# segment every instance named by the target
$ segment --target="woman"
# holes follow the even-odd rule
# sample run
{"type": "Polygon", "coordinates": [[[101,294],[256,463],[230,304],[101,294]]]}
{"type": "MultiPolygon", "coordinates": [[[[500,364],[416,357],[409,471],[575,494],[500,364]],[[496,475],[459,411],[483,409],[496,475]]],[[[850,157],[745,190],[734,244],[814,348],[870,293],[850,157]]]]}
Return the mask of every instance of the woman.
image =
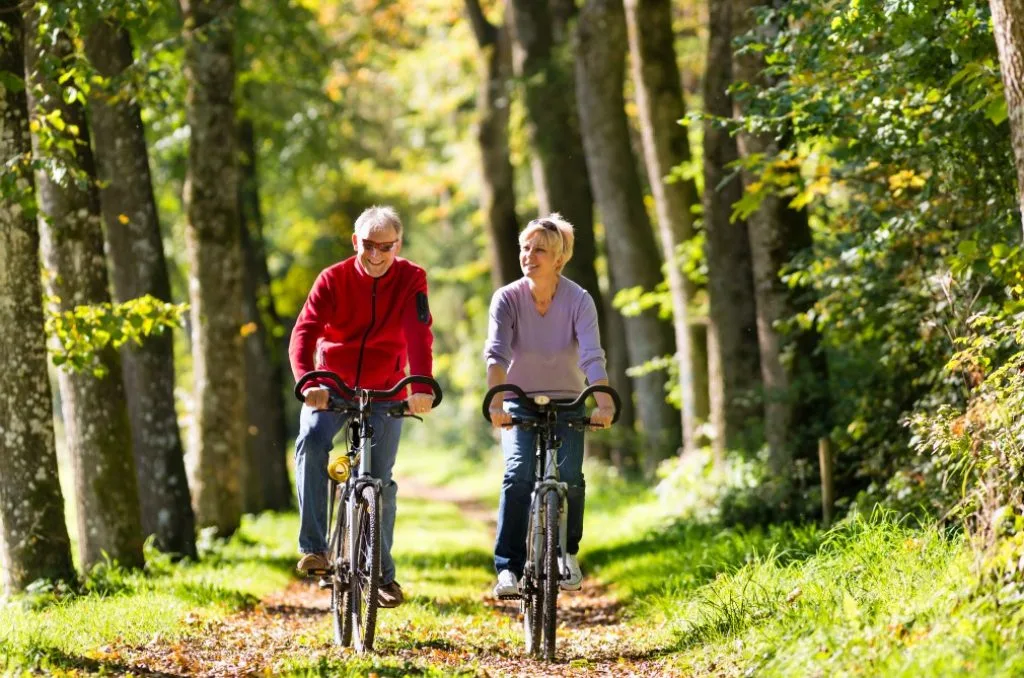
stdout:
{"type": "MultiPolygon", "coordinates": [[[[596,307],[590,293],[560,274],[573,253],[573,227],[556,213],[530,222],[519,236],[522,279],[498,289],[492,297],[484,355],[487,365],[488,388],[505,383],[515,384],[530,396],[545,394],[552,398],[573,400],[588,384],[608,384],[604,352],[600,344],[596,307]]],[[[526,419],[532,414],[514,399],[503,400],[499,393],[490,406],[492,425],[502,428],[501,436],[505,469],[500,501],[494,561],[499,580],[494,590],[497,597],[517,596],[525,562],[528,518],[534,475],[534,431],[508,426],[513,416],[526,419]]],[[[585,485],[582,470],[584,433],[561,426],[558,432],[563,441],[558,453],[559,479],[568,485],[567,544],[568,577],[560,582],[563,590],[579,590],[583,579],[576,557],[582,535],[585,485]]],[[[590,422],[599,429],[609,426],[615,411],[610,396],[598,392],[596,409],[591,413],[590,422]]],[[[567,412],[564,416],[581,416],[583,412],[567,412]]]]}

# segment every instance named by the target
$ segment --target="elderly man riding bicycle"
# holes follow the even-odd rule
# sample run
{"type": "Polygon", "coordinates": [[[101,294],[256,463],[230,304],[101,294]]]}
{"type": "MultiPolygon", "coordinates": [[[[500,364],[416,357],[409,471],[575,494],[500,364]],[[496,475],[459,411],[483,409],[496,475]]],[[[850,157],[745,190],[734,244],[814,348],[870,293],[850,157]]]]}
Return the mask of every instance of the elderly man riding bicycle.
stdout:
{"type": "MultiPolygon", "coordinates": [[[[352,239],[355,255],[320,272],[299,315],[291,335],[289,355],[295,379],[318,368],[332,371],[353,388],[387,390],[404,378],[407,362],[411,374],[432,377],[432,337],[425,270],[398,256],[402,243],[402,221],[391,207],[373,207],[364,211],[356,221],[352,239]]],[[[307,574],[329,569],[327,536],[328,460],[334,437],[345,424],[346,415],[327,410],[330,384],[315,380],[305,391],[296,448],[296,478],[300,516],[299,549],[303,556],[296,567],[307,574]]],[[[372,476],[382,481],[381,542],[381,567],[378,599],[380,607],[395,607],[404,601],[391,555],[396,509],[397,486],[392,477],[403,419],[380,415],[373,418],[374,439],[372,476]]],[[[434,397],[429,385],[414,382],[407,406],[412,415],[429,413],[434,397]]]]}

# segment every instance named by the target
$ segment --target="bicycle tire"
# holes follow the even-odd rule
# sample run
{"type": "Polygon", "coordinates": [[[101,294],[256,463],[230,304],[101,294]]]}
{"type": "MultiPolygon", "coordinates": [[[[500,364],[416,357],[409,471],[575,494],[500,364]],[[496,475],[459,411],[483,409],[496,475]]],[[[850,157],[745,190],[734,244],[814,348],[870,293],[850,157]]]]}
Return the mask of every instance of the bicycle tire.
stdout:
{"type": "Polygon", "coordinates": [[[538,576],[540,561],[535,552],[536,536],[540,521],[536,519],[540,513],[531,509],[527,534],[527,553],[523,579],[521,583],[521,600],[520,604],[523,615],[524,637],[527,654],[539,657],[541,648],[542,628],[541,590],[538,576]]]}
{"type": "Polygon", "coordinates": [[[363,487],[355,507],[360,516],[356,538],[356,548],[352,555],[349,594],[349,601],[353,646],[361,653],[371,652],[373,647],[378,606],[378,592],[380,572],[380,514],[379,495],[374,486],[368,485],[363,487]]]}
{"type": "Polygon", "coordinates": [[[347,579],[342,565],[345,561],[345,546],[347,535],[345,516],[341,506],[339,507],[329,549],[329,555],[333,569],[331,576],[331,600],[330,605],[335,643],[340,646],[347,646],[351,644],[351,625],[350,621],[347,594],[347,579]]]}
{"type": "Polygon", "coordinates": [[[553,661],[555,657],[555,633],[557,625],[557,597],[559,592],[558,541],[560,498],[557,491],[547,491],[544,501],[544,523],[543,586],[543,653],[546,661],[553,661]]]}

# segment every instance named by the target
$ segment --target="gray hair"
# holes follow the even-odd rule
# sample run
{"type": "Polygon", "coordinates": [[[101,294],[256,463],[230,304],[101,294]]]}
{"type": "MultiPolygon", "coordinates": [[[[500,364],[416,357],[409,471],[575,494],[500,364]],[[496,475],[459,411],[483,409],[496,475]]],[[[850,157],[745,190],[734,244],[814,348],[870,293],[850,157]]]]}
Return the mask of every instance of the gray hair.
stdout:
{"type": "Polygon", "coordinates": [[[375,231],[383,230],[390,226],[395,231],[397,238],[401,239],[403,230],[402,222],[396,210],[389,206],[373,206],[364,210],[357,219],[354,225],[354,231],[357,235],[361,233],[368,235],[375,231]]]}

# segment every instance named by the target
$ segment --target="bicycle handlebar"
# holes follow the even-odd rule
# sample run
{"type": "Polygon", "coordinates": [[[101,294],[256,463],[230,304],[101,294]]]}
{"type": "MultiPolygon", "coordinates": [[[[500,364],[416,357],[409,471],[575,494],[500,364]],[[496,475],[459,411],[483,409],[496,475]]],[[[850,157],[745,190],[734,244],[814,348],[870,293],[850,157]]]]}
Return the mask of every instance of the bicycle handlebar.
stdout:
{"type": "MultiPolygon", "coordinates": [[[[591,394],[599,392],[606,393],[612,398],[615,409],[612,421],[613,425],[618,421],[621,410],[621,400],[616,391],[610,386],[602,384],[590,386],[580,393],[575,400],[569,403],[552,402],[548,407],[552,407],[556,410],[568,410],[575,409],[582,405],[591,394]]],[[[485,419],[490,423],[491,419],[489,408],[495,395],[502,392],[510,392],[521,398],[526,407],[541,415],[542,410],[521,388],[514,384],[500,384],[491,388],[484,397],[482,412],[485,419]]]]}
{"type": "MultiPolygon", "coordinates": [[[[434,399],[431,407],[435,408],[442,402],[443,394],[441,388],[437,381],[430,377],[419,375],[410,375],[405,377],[389,390],[379,390],[361,389],[371,400],[392,398],[397,395],[410,384],[417,383],[429,386],[433,392],[434,399]]],[[[324,378],[334,382],[341,394],[354,398],[359,397],[359,391],[351,388],[334,372],[327,370],[316,370],[304,374],[295,385],[294,394],[299,401],[304,403],[305,399],[302,391],[306,384],[315,379],[324,378]]]]}

